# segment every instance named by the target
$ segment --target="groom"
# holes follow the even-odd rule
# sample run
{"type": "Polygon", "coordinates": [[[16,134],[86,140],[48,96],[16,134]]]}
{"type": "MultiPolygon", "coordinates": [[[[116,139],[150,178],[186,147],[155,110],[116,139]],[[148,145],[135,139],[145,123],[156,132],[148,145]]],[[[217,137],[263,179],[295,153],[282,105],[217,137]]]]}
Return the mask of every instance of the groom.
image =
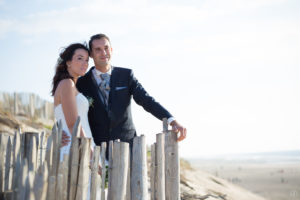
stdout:
{"type": "Polygon", "coordinates": [[[98,145],[105,141],[120,139],[121,141],[128,142],[132,145],[133,139],[136,135],[136,131],[132,120],[131,109],[131,97],[141,106],[157,118],[161,120],[166,117],[174,132],[179,132],[178,142],[186,138],[186,129],[175,120],[170,113],[150,96],[134,76],[132,70],[124,68],[112,66],[111,63],[112,49],[110,39],[104,34],[96,34],[90,38],[89,44],[90,56],[94,61],[95,66],[90,69],[84,76],[78,79],[77,84],[78,90],[88,98],[90,105],[88,115],[90,127],[94,138],[94,142],[98,145]]]}

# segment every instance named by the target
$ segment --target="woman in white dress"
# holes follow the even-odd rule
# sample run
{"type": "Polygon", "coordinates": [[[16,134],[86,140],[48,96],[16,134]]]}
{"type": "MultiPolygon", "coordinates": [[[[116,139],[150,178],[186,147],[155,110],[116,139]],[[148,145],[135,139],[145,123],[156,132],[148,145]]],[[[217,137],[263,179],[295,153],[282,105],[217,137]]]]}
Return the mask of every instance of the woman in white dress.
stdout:
{"type": "MultiPolygon", "coordinates": [[[[76,83],[78,78],[86,73],[88,66],[89,57],[89,53],[88,48],[84,45],[79,43],[75,43],[70,45],[61,52],[59,58],[57,62],[55,73],[53,80],[52,94],[54,97],[54,112],[56,120],[62,122],[62,127],[65,134],[63,134],[62,145],[60,157],[60,160],[62,160],[64,154],[69,154],[71,145],[70,141],[72,130],[79,115],[81,122],[80,135],[82,137],[91,138],[91,149],[95,146],[92,136],[88,121],[88,115],[89,103],[86,97],[77,91],[76,87],[76,83]]],[[[88,190],[86,199],[89,199],[90,192],[89,191],[90,187],[90,183],[84,187],[88,190]]],[[[101,168],[99,165],[99,172],[101,168]]]]}
{"type": "MultiPolygon", "coordinates": [[[[61,120],[63,129],[70,138],[73,128],[78,116],[80,116],[81,121],[81,125],[80,136],[82,137],[93,138],[92,136],[88,121],[88,116],[89,103],[87,99],[76,89],[76,83],[78,78],[86,73],[88,66],[89,57],[89,53],[88,48],[84,45],[79,43],[75,43],[70,45],[61,52],[56,66],[56,71],[53,80],[53,85],[52,94],[54,97],[54,107],[55,117],[57,121],[61,120]]],[[[60,158],[62,159],[64,154],[68,154],[70,149],[70,145],[71,145],[69,140],[63,139],[64,143],[62,148],[60,158]]],[[[92,148],[95,145],[92,138],[92,142],[92,148]]]]}

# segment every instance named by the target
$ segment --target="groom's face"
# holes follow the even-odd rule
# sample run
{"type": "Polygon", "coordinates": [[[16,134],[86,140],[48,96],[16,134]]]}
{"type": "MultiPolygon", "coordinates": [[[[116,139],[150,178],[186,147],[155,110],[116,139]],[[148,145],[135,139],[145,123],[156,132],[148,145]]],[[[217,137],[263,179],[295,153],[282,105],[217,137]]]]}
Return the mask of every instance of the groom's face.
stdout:
{"type": "Polygon", "coordinates": [[[91,53],[91,57],[93,58],[95,65],[95,67],[100,69],[106,67],[110,64],[112,49],[109,41],[105,38],[100,38],[102,39],[97,39],[93,40],[92,45],[91,53]]]}

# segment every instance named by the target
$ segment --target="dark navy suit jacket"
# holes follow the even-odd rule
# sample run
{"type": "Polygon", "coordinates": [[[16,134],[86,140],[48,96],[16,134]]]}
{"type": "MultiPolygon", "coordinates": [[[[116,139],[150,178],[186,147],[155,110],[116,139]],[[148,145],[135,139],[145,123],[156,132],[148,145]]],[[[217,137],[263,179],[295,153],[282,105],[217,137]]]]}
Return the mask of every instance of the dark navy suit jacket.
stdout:
{"type": "Polygon", "coordinates": [[[170,113],[150,96],[134,76],[131,69],[117,67],[113,67],[110,82],[110,89],[108,107],[103,103],[101,94],[95,80],[94,79],[92,70],[95,68],[93,66],[86,74],[78,79],[77,84],[78,90],[86,96],[92,103],[89,108],[88,117],[90,126],[96,145],[100,145],[101,142],[118,139],[122,141],[132,143],[133,138],[136,136],[136,131],[133,123],[131,111],[131,98],[133,97],[136,103],[142,106],[145,110],[149,112],[157,118],[160,119],[172,117],[170,113]]]}

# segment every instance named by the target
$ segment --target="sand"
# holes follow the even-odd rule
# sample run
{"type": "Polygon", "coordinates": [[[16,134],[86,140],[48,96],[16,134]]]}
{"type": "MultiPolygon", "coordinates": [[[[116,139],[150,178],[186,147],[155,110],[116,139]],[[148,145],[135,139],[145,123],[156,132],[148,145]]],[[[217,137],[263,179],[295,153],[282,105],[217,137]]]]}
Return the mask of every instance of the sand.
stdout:
{"type": "Polygon", "coordinates": [[[215,176],[227,180],[227,181],[244,188],[250,191],[267,199],[272,200],[300,200],[300,161],[290,161],[270,162],[247,160],[249,161],[241,160],[232,160],[212,159],[210,160],[196,160],[191,161],[194,167],[195,167],[214,175],[215,176]]]}

